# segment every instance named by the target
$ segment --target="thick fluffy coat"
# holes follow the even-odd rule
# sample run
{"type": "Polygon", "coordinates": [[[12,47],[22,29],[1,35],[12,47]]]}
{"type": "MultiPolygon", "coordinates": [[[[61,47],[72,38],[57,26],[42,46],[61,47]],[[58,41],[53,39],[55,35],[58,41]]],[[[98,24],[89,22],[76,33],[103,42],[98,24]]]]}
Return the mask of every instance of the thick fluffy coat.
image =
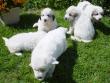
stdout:
{"type": "Polygon", "coordinates": [[[51,77],[54,71],[56,63],[57,65],[58,63],[57,59],[60,55],[61,57],[61,55],[67,48],[66,35],[67,29],[63,28],[60,28],[53,30],[48,33],[38,44],[35,48],[32,53],[30,66],[31,66],[34,72],[35,78],[39,79],[37,80],[42,80],[46,78],[47,77],[51,77]]]}
{"type": "Polygon", "coordinates": [[[29,51],[30,49],[32,51],[37,44],[47,33],[43,31],[40,31],[36,32],[32,32],[26,33],[22,33],[15,35],[8,39],[9,38],[4,38],[3,36],[4,41],[5,39],[5,44],[8,48],[10,52],[11,53],[15,53],[17,55],[22,55],[22,53],[20,53],[20,51],[25,50],[29,51]]]}
{"type": "MultiPolygon", "coordinates": [[[[74,37],[72,35],[71,37],[73,40],[77,40],[77,41],[83,41],[83,42],[91,42],[94,36],[95,33],[94,27],[92,22],[92,17],[94,10],[93,8],[92,9],[89,9],[89,12],[88,13],[85,12],[81,14],[81,15],[75,24],[75,26],[74,26],[74,37]]],[[[88,7],[91,7],[91,5],[89,5],[88,7]]],[[[92,6],[93,7],[93,6],[92,6]]]]}

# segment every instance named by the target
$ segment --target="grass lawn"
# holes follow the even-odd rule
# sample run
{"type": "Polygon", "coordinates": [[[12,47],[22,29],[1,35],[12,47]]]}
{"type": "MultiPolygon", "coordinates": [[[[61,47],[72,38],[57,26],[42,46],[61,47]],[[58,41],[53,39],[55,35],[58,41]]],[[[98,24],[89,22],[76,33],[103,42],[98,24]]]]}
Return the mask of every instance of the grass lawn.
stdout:
{"type": "MultiPolygon", "coordinates": [[[[101,21],[101,22],[94,25],[96,30],[96,34],[93,42],[85,44],[86,43],[76,42],[72,41],[69,37],[67,38],[68,44],[68,48],[66,52],[59,58],[60,63],[56,68],[52,78],[46,80],[47,83],[110,83],[110,17],[105,16],[101,21]]],[[[32,28],[33,23],[36,21],[37,21],[39,13],[37,15],[34,13],[25,12],[21,14],[21,21],[17,24],[16,25],[4,26],[0,25],[0,83],[40,83],[39,81],[34,78],[34,75],[32,70],[29,66],[31,54],[30,52],[24,52],[22,57],[19,57],[9,53],[8,49],[4,46],[4,42],[2,39],[3,35],[5,37],[11,37],[11,36],[16,34],[22,32],[36,31],[36,28],[32,28]]],[[[56,11],[55,14],[59,25],[66,27],[68,27],[68,23],[63,19],[64,14],[64,10],[60,11],[56,11]]]]}

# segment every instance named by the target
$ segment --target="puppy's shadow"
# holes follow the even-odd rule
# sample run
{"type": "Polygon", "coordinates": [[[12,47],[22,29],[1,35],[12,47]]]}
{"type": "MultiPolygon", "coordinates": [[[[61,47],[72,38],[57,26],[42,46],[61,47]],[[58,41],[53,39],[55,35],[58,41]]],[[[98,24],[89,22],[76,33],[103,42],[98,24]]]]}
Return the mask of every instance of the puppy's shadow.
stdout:
{"type": "Polygon", "coordinates": [[[56,66],[55,71],[52,78],[51,78],[47,80],[45,80],[49,83],[76,83],[74,79],[73,81],[74,77],[73,79],[73,71],[74,73],[73,69],[77,58],[78,58],[77,51],[77,43],[75,42],[74,41],[73,46],[69,47],[66,51],[67,52],[63,53],[64,54],[60,57],[59,57],[58,61],[61,62],[56,66]]]}
{"type": "Polygon", "coordinates": [[[13,27],[16,28],[23,29],[32,27],[35,22],[37,22],[40,16],[36,15],[37,14],[33,14],[29,13],[31,14],[25,13],[26,14],[22,14],[20,17],[20,21],[16,24],[8,25],[13,27]]]}
{"type": "MultiPolygon", "coordinates": [[[[100,22],[96,23],[94,25],[95,28],[102,32],[104,33],[102,34],[109,35],[110,35],[110,26],[106,26],[104,23],[100,22]]],[[[97,34],[96,33],[96,35],[97,35],[97,34]]]]}

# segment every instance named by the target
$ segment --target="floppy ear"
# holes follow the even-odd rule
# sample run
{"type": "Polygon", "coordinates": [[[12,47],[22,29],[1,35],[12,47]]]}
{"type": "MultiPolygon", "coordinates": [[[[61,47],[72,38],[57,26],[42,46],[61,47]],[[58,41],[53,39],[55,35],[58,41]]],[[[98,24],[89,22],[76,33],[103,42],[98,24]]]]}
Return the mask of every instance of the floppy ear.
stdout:
{"type": "Polygon", "coordinates": [[[55,16],[53,14],[52,16],[53,22],[55,20],[55,16]]]}
{"type": "Polygon", "coordinates": [[[41,21],[41,16],[39,18],[41,21]]]}
{"type": "Polygon", "coordinates": [[[75,13],[74,17],[77,17],[78,15],[78,13],[75,13]]]}
{"type": "Polygon", "coordinates": [[[98,14],[96,10],[95,9],[92,13],[92,17],[94,15],[97,15],[98,14]]]}
{"type": "Polygon", "coordinates": [[[57,65],[55,64],[59,64],[59,61],[55,60],[57,61],[53,61],[52,64],[57,65]]]}

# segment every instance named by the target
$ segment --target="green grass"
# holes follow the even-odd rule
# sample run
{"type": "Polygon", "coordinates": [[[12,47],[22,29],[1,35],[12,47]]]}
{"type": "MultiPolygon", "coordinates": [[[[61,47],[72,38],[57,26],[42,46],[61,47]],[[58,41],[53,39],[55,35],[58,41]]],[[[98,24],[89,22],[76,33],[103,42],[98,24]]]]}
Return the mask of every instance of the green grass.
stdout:
{"type": "MultiPolygon", "coordinates": [[[[69,37],[67,38],[68,44],[68,48],[66,52],[59,58],[60,63],[56,68],[52,78],[46,80],[47,83],[110,83],[110,17],[105,16],[101,21],[101,22],[95,25],[94,25],[96,30],[96,34],[93,42],[87,44],[83,43],[76,42],[72,41],[69,37]]],[[[0,25],[0,83],[40,83],[39,81],[34,78],[34,75],[32,70],[29,66],[31,54],[30,52],[24,52],[22,57],[19,57],[9,53],[8,49],[4,46],[4,42],[2,39],[3,35],[5,37],[10,37],[15,34],[23,32],[36,31],[36,29],[31,27],[38,17],[39,16],[34,13],[22,13],[21,16],[21,21],[17,24],[16,25],[4,26],[0,25]]],[[[56,17],[60,26],[68,27],[68,23],[63,19],[64,14],[64,10],[60,11],[56,11],[56,17]]]]}

